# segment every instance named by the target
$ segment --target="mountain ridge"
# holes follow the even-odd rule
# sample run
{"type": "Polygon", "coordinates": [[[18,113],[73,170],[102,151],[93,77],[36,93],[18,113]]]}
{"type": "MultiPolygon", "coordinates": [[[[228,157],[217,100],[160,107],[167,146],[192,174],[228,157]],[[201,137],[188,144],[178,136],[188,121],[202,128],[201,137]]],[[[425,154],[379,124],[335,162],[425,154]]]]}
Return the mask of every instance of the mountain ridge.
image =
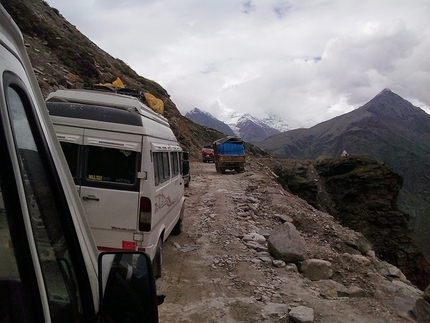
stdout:
{"type": "Polygon", "coordinates": [[[210,113],[197,108],[195,108],[185,114],[185,117],[201,125],[213,128],[227,135],[234,135],[242,137],[246,141],[251,143],[258,142],[287,129],[289,129],[289,125],[284,121],[278,117],[274,116],[270,116],[263,119],[258,118],[250,114],[240,114],[236,112],[231,113],[230,117],[231,118],[224,122],[215,117],[210,113]]]}
{"type": "Polygon", "coordinates": [[[209,127],[217,130],[227,135],[235,136],[235,132],[230,128],[230,126],[214,117],[209,113],[205,111],[201,110],[196,107],[190,111],[185,114],[185,117],[203,126],[209,127]]]}
{"type": "Polygon", "coordinates": [[[388,89],[384,89],[371,100],[358,109],[306,129],[296,129],[273,136],[256,144],[261,148],[271,152],[280,158],[311,159],[318,159],[339,156],[345,150],[350,154],[370,157],[388,165],[401,175],[404,181],[399,197],[399,206],[412,217],[409,224],[414,231],[414,236],[423,249],[428,260],[430,256],[430,242],[427,234],[430,229],[430,202],[429,198],[430,166],[428,159],[430,155],[430,115],[399,96],[388,89]]]}

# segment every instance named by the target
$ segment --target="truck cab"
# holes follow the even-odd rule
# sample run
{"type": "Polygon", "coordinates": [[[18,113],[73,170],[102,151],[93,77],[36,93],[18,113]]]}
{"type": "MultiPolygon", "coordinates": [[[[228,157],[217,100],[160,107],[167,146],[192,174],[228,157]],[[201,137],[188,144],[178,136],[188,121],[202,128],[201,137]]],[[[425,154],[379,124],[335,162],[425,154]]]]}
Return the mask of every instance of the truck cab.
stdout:
{"type": "Polygon", "coordinates": [[[202,159],[203,163],[212,162],[214,162],[214,152],[213,148],[209,145],[203,147],[201,152],[202,154],[202,159]]]}
{"type": "Polygon", "coordinates": [[[0,322],[135,322],[158,322],[157,299],[154,279],[150,258],[142,251],[120,251],[99,253],[94,240],[65,159],[51,123],[45,104],[25,48],[22,36],[18,28],[1,4],[0,7],[0,259],[0,322]]]}

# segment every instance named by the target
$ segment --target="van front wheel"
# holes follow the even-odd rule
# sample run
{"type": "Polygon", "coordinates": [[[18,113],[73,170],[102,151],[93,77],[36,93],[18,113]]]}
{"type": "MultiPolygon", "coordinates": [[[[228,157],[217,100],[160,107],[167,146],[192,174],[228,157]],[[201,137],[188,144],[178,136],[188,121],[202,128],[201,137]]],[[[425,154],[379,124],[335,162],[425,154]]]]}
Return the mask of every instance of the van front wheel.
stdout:
{"type": "Polygon", "coordinates": [[[161,277],[162,257],[162,248],[163,242],[161,237],[160,237],[157,244],[155,257],[154,258],[152,262],[154,277],[157,279],[161,277]]]}

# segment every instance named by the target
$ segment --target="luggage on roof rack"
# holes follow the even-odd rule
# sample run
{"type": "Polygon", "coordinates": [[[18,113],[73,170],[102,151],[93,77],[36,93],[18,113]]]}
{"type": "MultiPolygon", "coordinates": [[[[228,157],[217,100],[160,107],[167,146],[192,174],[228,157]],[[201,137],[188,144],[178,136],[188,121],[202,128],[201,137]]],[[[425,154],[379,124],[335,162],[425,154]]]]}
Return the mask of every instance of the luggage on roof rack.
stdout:
{"type": "Polygon", "coordinates": [[[141,99],[145,100],[145,97],[142,91],[132,89],[128,88],[119,88],[116,92],[119,94],[129,95],[131,96],[139,98],[137,99],[141,99]]]}
{"type": "Polygon", "coordinates": [[[114,82],[110,83],[100,84],[90,84],[88,83],[84,84],[83,89],[88,90],[94,90],[99,91],[108,92],[131,96],[136,98],[143,103],[148,106],[155,111],[160,114],[164,114],[164,104],[163,100],[156,97],[148,92],[145,93],[139,90],[124,87],[124,86],[119,77],[114,82]]]}
{"type": "Polygon", "coordinates": [[[88,90],[93,90],[106,92],[110,92],[135,97],[142,101],[143,103],[148,104],[145,98],[145,94],[141,91],[129,88],[121,87],[117,87],[109,85],[97,84],[90,84],[86,83],[85,85],[84,83],[83,89],[88,90]]]}
{"type": "Polygon", "coordinates": [[[115,92],[115,89],[113,87],[104,85],[89,84],[85,83],[87,84],[84,84],[83,89],[88,90],[95,90],[107,92],[115,92]]]}

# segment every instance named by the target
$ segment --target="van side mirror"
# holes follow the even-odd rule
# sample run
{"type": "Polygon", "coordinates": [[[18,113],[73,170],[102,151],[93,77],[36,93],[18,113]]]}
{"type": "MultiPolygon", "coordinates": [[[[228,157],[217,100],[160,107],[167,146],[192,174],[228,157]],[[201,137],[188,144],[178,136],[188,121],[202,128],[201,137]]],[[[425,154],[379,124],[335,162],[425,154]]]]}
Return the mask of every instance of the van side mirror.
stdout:
{"type": "Polygon", "coordinates": [[[156,295],[156,289],[155,280],[150,259],[146,253],[134,251],[114,251],[100,253],[98,260],[99,281],[100,317],[102,322],[145,322],[158,323],[158,311],[157,306],[162,303],[164,299],[164,295],[156,295]]]}

